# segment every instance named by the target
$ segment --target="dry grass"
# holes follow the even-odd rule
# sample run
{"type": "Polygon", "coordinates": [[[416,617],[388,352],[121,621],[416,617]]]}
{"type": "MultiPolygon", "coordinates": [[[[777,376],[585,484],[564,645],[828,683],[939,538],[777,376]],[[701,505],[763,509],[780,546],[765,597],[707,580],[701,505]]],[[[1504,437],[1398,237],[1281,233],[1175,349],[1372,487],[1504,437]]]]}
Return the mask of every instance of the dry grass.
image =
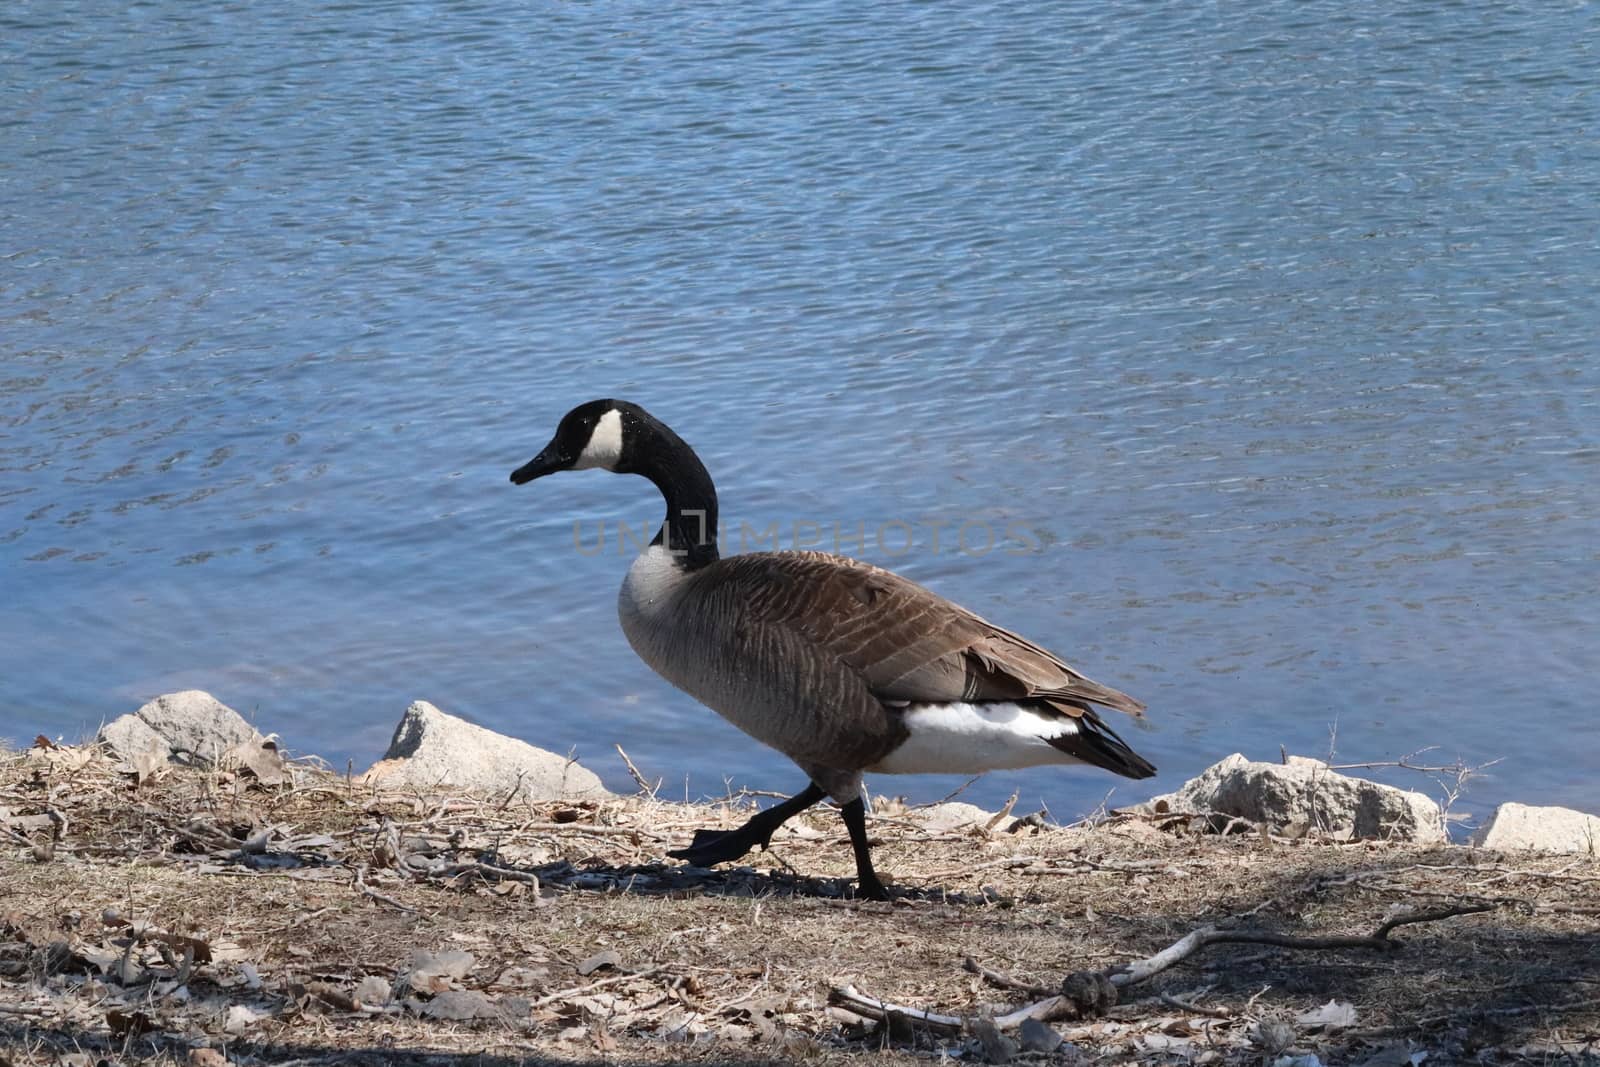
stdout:
{"type": "Polygon", "coordinates": [[[1020,1062],[1261,1064],[1280,1054],[1317,1054],[1323,1063],[1400,1063],[1417,1050],[1440,1062],[1596,1063],[1600,1040],[1600,863],[1394,846],[1284,840],[1255,832],[1222,837],[1120,816],[1095,827],[925,830],[914,813],[879,804],[879,868],[905,892],[891,905],[848,900],[853,861],[836,814],[821,810],[795,821],[751,867],[703,873],[663,860],[697,826],[743,818],[734,806],[690,807],[639,797],[592,805],[536,804],[461,795],[374,793],[314,767],[292,766],[285,783],[267,788],[248,773],[172,771],[143,780],[87,747],[0,755],[0,1063],[263,1063],[819,1063],[1015,1055],[1020,1062]],[[1037,999],[1068,975],[1144,958],[1208,922],[1297,935],[1368,934],[1398,907],[1489,902],[1494,910],[1396,929],[1403,951],[1302,951],[1258,945],[1218,944],[1124,993],[1108,1014],[1054,1023],[1068,1043],[1049,1055],[998,1042],[980,1026],[949,1035],[900,1019],[877,1028],[827,1006],[830,990],[848,984],[899,1006],[990,1017],[1037,999]],[[1297,1019],[1332,1000],[1354,1008],[1333,1028],[1297,1019]],[[1013,980],[1012,989],[963,968],[966,957],[1013,980]]]}

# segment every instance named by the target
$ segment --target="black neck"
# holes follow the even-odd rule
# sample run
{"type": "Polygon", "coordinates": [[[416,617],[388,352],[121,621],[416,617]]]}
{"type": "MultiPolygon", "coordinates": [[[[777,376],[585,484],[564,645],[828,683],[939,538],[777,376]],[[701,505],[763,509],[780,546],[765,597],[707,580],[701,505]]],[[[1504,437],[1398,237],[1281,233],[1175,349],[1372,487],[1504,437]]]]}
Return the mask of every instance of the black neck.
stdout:
{"type": "Polygon", "coordinates": [[[645,476],[661,491],[667,506],[666,517],[652,544],[665,546],[679,557],[688,569],[696,569],[718,560],[718,502],[712,479],[694,451],[669,428],[657,420],[651,419],[652,425],[636,437],[637,444],[628,460],[632,472],[645,476]]]}

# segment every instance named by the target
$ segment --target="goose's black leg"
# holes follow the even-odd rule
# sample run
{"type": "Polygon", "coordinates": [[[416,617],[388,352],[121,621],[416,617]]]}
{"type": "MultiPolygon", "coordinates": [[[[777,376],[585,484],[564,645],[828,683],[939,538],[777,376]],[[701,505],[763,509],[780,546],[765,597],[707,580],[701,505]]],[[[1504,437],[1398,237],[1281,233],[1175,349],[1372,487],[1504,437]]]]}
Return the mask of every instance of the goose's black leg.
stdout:
{"type": "Polygon", "coordinates": [[[859,796],[841,807],[841,814],[848,829],[858,869],[858,897],[873,900],[889,900],[888,890],[877,876],[873,868],[865,824],[865,811],[863,799],[859,796]]]}
{"type": "Polygon", "coordinates": [[[729,831],[697,830],[689,848],[668,851],[669,856],[702,867],[739,858],[758,846],[764,849],[769,846],[771,834],[789,818],[823,799],[825,792],[814,783],[809,783],[804,791],[772,807],[759,812],[738,828],[729,831]]]}

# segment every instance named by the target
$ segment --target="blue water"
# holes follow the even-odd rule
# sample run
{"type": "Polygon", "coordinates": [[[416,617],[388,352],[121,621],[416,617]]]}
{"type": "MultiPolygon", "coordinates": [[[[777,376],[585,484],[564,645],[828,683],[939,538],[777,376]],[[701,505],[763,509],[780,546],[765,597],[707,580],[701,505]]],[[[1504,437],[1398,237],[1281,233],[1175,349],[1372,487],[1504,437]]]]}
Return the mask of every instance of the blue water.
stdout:
{"type": "MultiPolygon", "coordinates": [[[[650,675],[616,629],[617,526],[653,523],[660,507],[646,483],[590,471],[514,488],[505,481],[577,401],[613,394],[645,403],[699,448],[718,482],[735,549],[740,522],[867,555],[1027,634],[1150,704],[1152,728],[1129,736],[1164,772],[1154,783],[1121,784],[1112,803],[1168,788],[1227,752],[1325,754],[1334,723],[1340,760],[1502,760],[1466,799],[1599,806],[1600,732],[1593,728],[1600,595],[1600,18],[1595,5],[1093,4],[672,4],[355,3],[321,6],[10,0],[0,23],[0,735],[81,734],[160,691],[201,686],[336,766],[375,759],[406,702],[418,697],[588,762],[616,787],[629,786],[613,743],[673,793],[799,787],[799,772],[650,675]],[[982,529],[1026,534],[981,553],[982,529]]],[[[966,796],[1078,815],[1119,782],[1097,773],[1042,769],[987,777],[966,796]]],[[[878,778],[874,788],[930,800],[960,780],[878,778]]]]}

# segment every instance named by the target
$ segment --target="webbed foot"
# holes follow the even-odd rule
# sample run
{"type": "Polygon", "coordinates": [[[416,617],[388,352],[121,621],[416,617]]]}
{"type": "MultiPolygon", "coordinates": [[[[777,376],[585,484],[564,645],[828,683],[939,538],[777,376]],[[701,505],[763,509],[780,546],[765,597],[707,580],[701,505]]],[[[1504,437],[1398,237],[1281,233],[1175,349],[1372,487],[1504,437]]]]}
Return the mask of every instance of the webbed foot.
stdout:
{"type": "Polygon", "coordinates": [[[672,858],[682,860],[699,867],[706,867],[740,858],[757,847],[765,848],[770,841],[770,832],[763,838],[747,832],[747,826],[725,831],[704,829],[696,830],[689,847],[667,851],[667,855],[672,858]]]}

